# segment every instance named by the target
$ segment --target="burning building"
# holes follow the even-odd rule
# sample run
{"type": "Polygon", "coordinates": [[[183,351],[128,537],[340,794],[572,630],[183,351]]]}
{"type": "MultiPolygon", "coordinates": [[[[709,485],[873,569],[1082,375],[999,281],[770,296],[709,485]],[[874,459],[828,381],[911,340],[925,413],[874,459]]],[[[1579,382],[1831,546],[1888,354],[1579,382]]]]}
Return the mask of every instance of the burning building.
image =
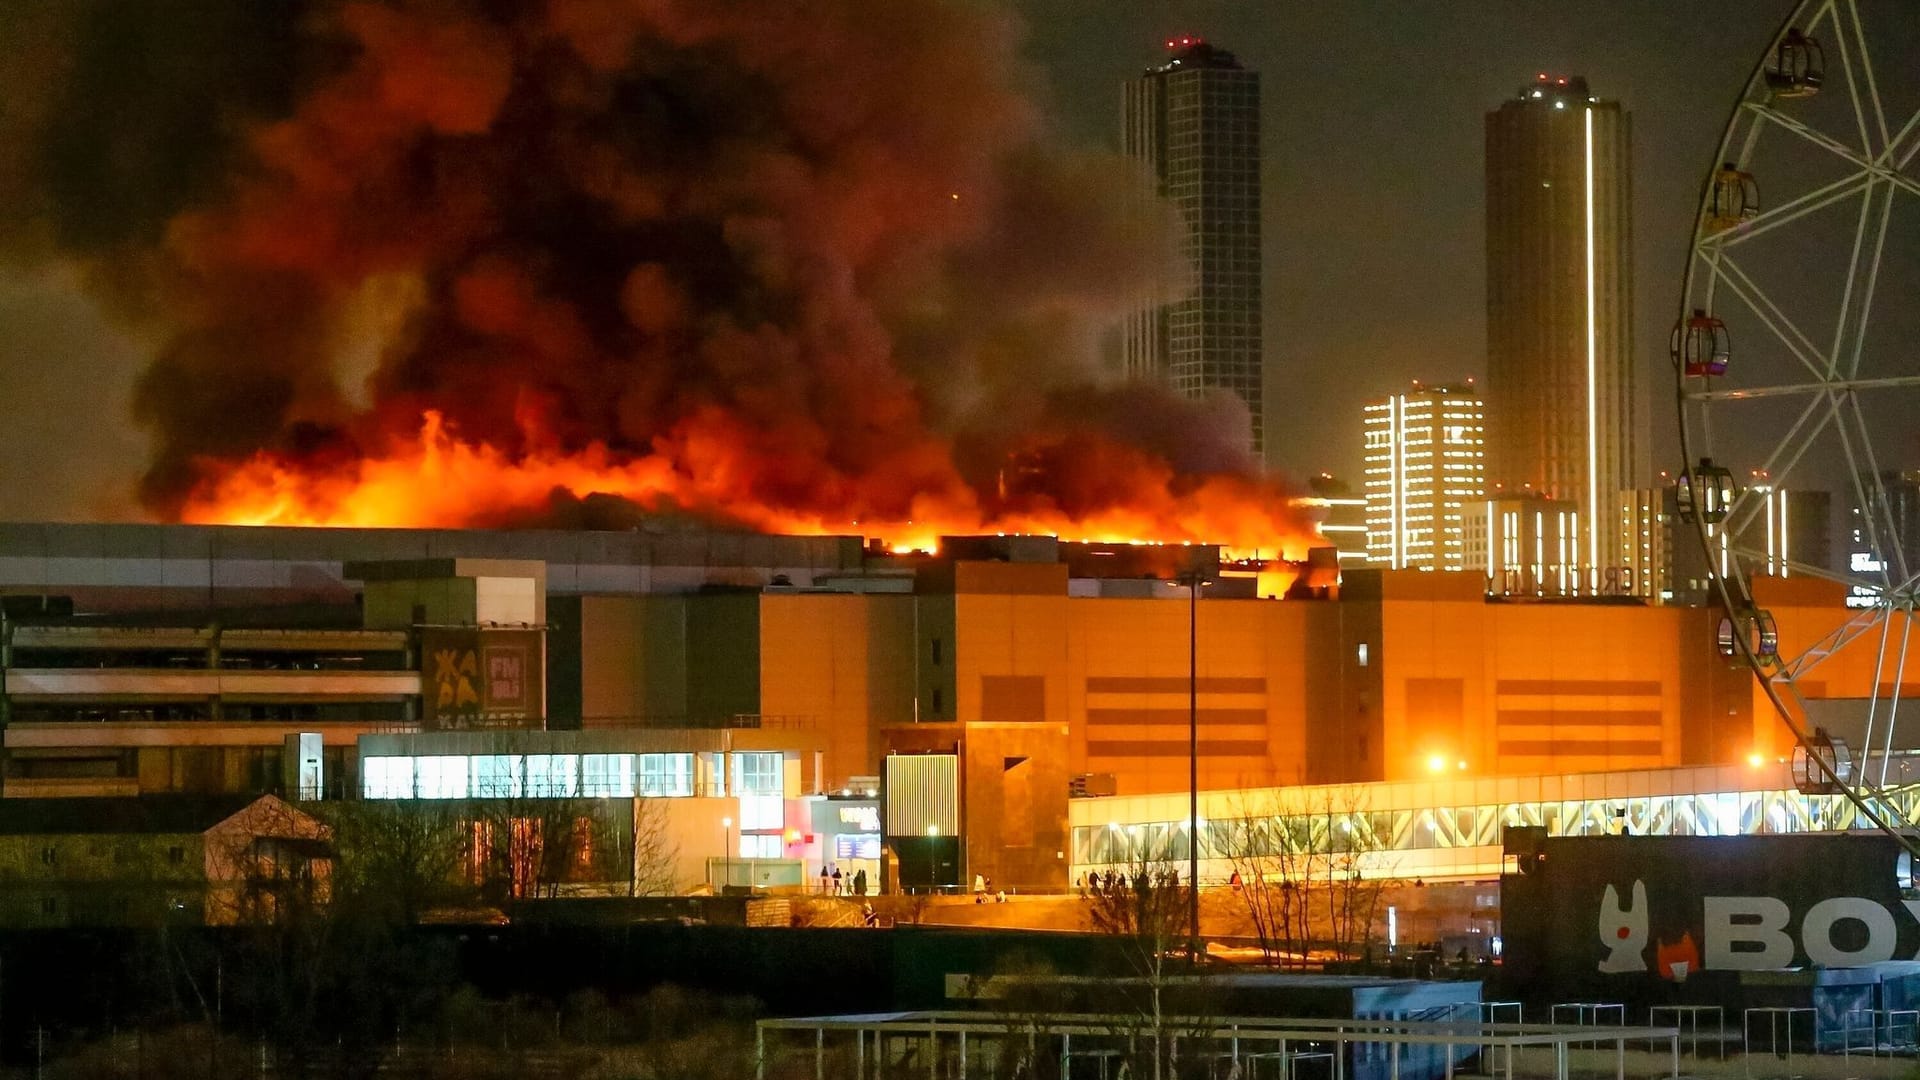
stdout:
{"type": "MultiPolygon", "coordinates": [[[[1152,799],[1184,794],[1193,734],[1206,791],[1435,778],[1535,776],[1769,760],[1787,746],[1747,675],[1716,654],[1711,612],[1678,607],[1489,600],[1479,574],[1351,571],[1337,591],[1279,586],[1206,546],[1098,545],[1031,537],[946,537],[938,554],[895,555],[851,537],[790,537],[691,530],[608,532],[255,528],[180,526],[0,526],[0,667],[8,712],[0,795],[187,793],[317,789],[329,795],[365,795],[367,752],[434,761],[435,790],[454,790],[438,739],[508,739],[520,754],[575,754],[604,791],[733,792],[750,770],[769,809],[741,839],[759,859],[814,860],[799,799],[815,793],[901,790],[889,764],[913,754],[949,759],[945,797],[959,816],[965,871],[1032,888],[1065,883],[1072,792],[1152,799]],[[379,741],[418,731],[399,751],[379,741]],[[1209,581],[1191,601],[1184,580],[1209,581]]],[[[1809,635],[1844,607],[1791,580],[1797,591],[1768,600],[1785,634],[1809,635]]],[[[1827,692],[1855,695],[1871,671],[1846,669],[1827,692]]]]}

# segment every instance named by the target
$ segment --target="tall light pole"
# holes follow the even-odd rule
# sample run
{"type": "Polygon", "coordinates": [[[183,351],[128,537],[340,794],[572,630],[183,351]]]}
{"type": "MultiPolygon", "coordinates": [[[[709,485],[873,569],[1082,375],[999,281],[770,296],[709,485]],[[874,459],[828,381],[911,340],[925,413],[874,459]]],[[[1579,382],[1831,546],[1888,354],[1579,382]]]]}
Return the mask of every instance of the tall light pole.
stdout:
{"type": "Polygon", "coordinates": [[[731,840],[733,820],[730,816],[722,818],[724,834],[723,861],[724,873],[722,891],[731,884],[731,857],[732,845],[731,840]]]}
{"type": "Polygon", "coordinates": [[[925,830],[929,841],[929,876],[930,894],[937,893],[938,888],[937,879],[937,841],[939,832],[938,825],[930,823],[925,830]]]}
{"type": "Polygon", "coordinates": [[[1198,963],[1200,945],[1198,875],[1199,818],[1198,811],[1197,634],[1197,601],[1201,587],[1211,583],[1197,567],[1189,570],[1170,583],[1186,586],[1189,597],[1189,807],[1188,832],[1189,862],[1189,913],[1190,929],[1189,950],[1190,962],[1198,963]]]}

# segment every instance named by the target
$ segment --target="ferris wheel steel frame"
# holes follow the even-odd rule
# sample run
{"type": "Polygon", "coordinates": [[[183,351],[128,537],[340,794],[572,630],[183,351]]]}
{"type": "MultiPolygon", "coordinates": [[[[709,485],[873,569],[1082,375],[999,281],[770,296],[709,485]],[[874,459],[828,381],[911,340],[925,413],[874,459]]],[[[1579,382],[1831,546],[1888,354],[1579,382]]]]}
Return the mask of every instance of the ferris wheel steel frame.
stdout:
{"type": "Polygon", "coordinates": [[[1676,327],[1674,379],[1684,470],[1678,480],[1699,496],[1694,464],[1712,440],[1713,405],[1766,398],[1807,398],[1762,466],[1772,485],[1783,486],[1816,443],[1837,444],[1875,564],[1872,603],[1792,656],[1763,654],[1742,622],[1757,611],[1744,562],[1855,586],[1865,584],[1858,574],[1791,560],[1785,550],[1761,552],[1735,542],[1770,503],[1751,486],[1739,492],[1718,525],[1695,511],[1693,525],[1723,617],[1733,625],[1732,642],[1808,761],[1875,826],[1897,837],[1918,857],[1915,838],[1884,799],[1913,627],[1920,568],[1908,566],[1860,400],[1861,393],[1920,386],[1920,363],[1901,362],[1899,373],[1862,376],[1860,368],[1897,194],[1920,196],[1920,180],[1903,171],[1920,155],[1920,109],[1891,128],[1857,0],[1800,0],[1774,33],[1733,109],[1703,186],[1688,252],[1677,327],[1686,326],[1689,311],[1740,316],[1782,348],[1785,376],[1754,387],[1719,388],[1681,365],[1682,331],[1676,327]],[[1741,266],[1741,246],[1855,199],[1859,206],[1830,335],[1804,327],[1741,266]],[[1879,642],[1856,775],[1842,777],[1808,731],[1810,714],[1798,683],[1832,655],[1877,633],[1879,642]],[[1728,167],[1743,178],[1763,135],[1842,162],[1845,174],[1730,225],[1716,219],[1716,184],[1728,167]],[[1857,147],[1796,117],[1770,77],[1801,30],[1832,46],[1817,88],[1820,94],[1845,94],[1857,147]],[[1876,736],[1880,738],[1878,782],[1867,782],[1876,736]],[[1716,313],[1714,300],[1723,291],[1740,303],[1716,313]],[[1795,370],[1807,376],[1804,382],[1788,381],[1795,370]]]}

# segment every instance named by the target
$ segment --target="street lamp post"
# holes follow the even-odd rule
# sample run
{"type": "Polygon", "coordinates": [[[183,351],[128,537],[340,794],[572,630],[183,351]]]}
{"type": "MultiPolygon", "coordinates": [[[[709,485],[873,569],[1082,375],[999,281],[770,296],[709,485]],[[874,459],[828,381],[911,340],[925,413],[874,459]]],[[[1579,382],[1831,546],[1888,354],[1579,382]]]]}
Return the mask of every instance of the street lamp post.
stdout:
{"type": "Polygon", "coordinates": [[[722,818],[724,833],[723,862],[723,880],[722,891],[731,884],[731,860],[732,842],[731,842],[733,819],[729,816],[722,818]]]}
{"type": "Polygon", "coordinates": [[[1191,962],[1198,963],[1200,946],[1198,875],[1199,817],[1198,808],[1197,633],[1197,601],[1201,587],[1210,583],[1198,568],[1188,570],[1172,583],[1185,586],[1189,596],[1189,807],[1188,830],[1189,865],[1189,954],[1191,962]]]}
{"type": "Polygon", "coordinates": [[[937,893],[938,888],[937,879],[937,842],[939,830],[938,825],[930,823],[925,830],[929,841],[929,878],[930,894],[937,893]]]}

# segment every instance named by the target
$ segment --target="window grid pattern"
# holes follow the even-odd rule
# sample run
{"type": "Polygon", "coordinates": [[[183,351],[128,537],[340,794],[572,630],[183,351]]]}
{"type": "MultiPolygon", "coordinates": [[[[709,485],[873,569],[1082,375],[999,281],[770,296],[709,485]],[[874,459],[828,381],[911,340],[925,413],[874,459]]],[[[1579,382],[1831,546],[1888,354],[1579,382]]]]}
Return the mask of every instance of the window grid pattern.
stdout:
{"type": "MultiPolygon", "coordinates": [[[[1653,836],[1735,836],[1866,830],[1874,827],[1844,795],[1807,795],[1789,789],[1661,796],[1485,804],[1473,806],[1262,816],[1202,822],[1200,858],[1225,859],[1235,854],[1261,855],[1407,851],[1498,846],[1504,826],[1543,826],[1551,837],[1621,834],[1653,836]]],[[[1187,858],[1187,827],[1185,821],[1075,826],[1071,839],[1074,864],[1123,868],[1139,862],[1176,861],[1187,858]]],[[[1871,800],[1880,814],[1893,821],[1920,826],[1920,791],[1891,791],[1871,800]]]]}

